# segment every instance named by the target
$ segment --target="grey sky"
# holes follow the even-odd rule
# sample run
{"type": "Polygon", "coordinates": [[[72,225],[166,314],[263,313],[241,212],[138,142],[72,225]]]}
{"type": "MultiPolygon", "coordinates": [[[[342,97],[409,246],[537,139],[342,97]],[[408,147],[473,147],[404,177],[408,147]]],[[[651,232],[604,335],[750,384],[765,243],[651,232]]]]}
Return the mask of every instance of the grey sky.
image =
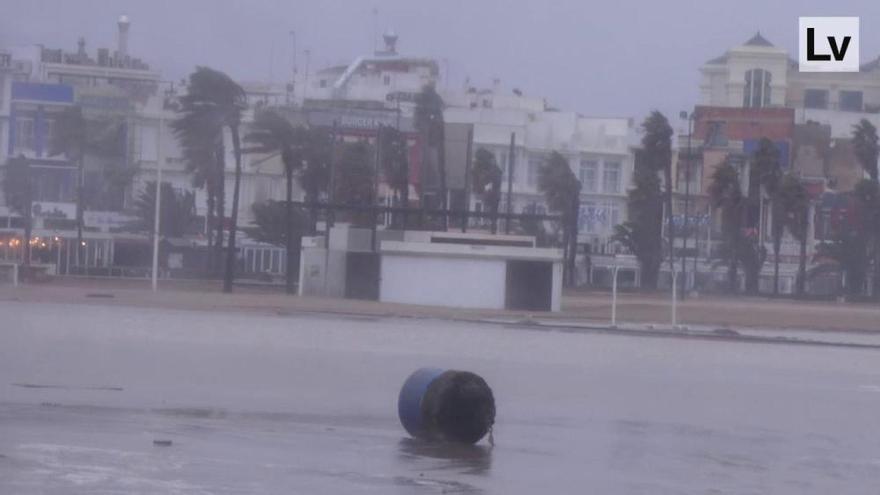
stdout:
{"type": "Polygon", "coordinates": [[[668,113],[670,117],[698,101],[698,66],[760,30],[767,38],[796,56],[798,15],[860,15],[862,63],[880,55],[880,2],[866,0],[822,1],[713,0],[693,1],[570,1],[454,0],[429,2],[410,0],[345,1],[341,0],[260,0],[238,1],[202,0],[0,0],[0,45],[36,43],[73,49],[80,34],[86,37],[89,50],[115,45],[116,19],[123,12],[132,18],[130,51],[162,70],[167,79],[180,79],[197,64],[219,68],[242,80],[281,80],[291,69],[291,29],[297,32],[300,69],[304,68],[303,48],[312,50],[311,68],[347,61],[372,49],[373,8],[378,9],[378,32],[392,27],[400,36],[400,52],[448,60],[449,85],[461,86],[467,75],[475,85],[488,86],[496,76],[503,85],[546,97],[552,104],[590,115],[639,116],[656,107],[668,113]]]}

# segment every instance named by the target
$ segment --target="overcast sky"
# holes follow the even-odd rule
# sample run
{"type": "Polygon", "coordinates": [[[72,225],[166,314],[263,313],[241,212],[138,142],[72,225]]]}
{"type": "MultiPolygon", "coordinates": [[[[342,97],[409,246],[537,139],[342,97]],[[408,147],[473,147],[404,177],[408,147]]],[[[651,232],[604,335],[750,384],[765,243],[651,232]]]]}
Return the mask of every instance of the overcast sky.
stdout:
{"type": "Polygon", "coordinates": [[[692,1],[572,0],[529,1],[501,0],[450,0],[425,2],[416,0],[247,0],[0,0],[0,46],[36,43],[74,50],[78,36],[85,36],[90,54],[100,46],[114,47],[117,17],[124,13],[131,18],[130,52],[161,70],[167,79],[179,79],[198,64],[218,68],[241,80],[283,80],[291,68],[291,30],[296,30],[300,69],[304,64],[303,49],[311,49],[311,69],[349,61],[372,50],[375,7],[379,34],[390,27],[400,35],[399,51],[406,54],[431,56],[439,59],[449,86],[462,86],[466,76],[477,86],[488,86],[497,77],[503,86],[546,97],[552,104],[588,115],[640,117],[657,107],[671,117],[698,102],[699,65],[760,31],[766,38],[796,56],[798,15],[861,16],[861,63],[880,55],[880,0],[771,1],[765,0],[692,1]]]}

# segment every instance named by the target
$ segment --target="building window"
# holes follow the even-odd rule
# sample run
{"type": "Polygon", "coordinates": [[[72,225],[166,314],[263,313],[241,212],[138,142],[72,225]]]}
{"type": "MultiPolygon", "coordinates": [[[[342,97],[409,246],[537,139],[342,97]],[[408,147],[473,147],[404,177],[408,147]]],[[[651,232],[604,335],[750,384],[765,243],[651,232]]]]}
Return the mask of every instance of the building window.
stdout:
{"type": "Polygon", "coordinates": [[[508,180],[508,171],[509,167],[508,158],[508,153],[505,149],[505,151],[498,151],[496,158],[498,166],[502,169],[502,181],[505,185],[508,180]]]}
{"type": "Polygon", "coordinates": [[[30,151],[35,149],[35,124],[33,119],[17,119],[15,123],[15,143],[14,148],[18,151],[30,151]]]}
{"type": "Polygon", "coordinates": [[[804,95],[804,108],[821,109],[827,109],[828,107],[829,92],[827,90],[815,89],[806,89],[804,95]]]}
{"type": "Polygon", "coordinates": [[[537,185],[538,181],[539,171],[543,163],[543,157],[536,155],[530,157],[528,162],[527,177],[527,184],[533,187],[537,185]]]}
{"type": "Polygon", "coordinates": [[[620,171],[621,165],[617,162],[605,162],[603,169],[603,193],[613,193],[615,194],[620,192],[620,171]]]}
{"type": "Polygon", "coordinates": [[[709,121],[707,126],[706,145],[709,146],[721,146],[719,147],[727,146],[728,143],[726,135],[726,123],[721,121],[709,121]]]}
{"type": "Polygon", "coordinates": [[[860,91],[840,91],[840,97],[839,106],[840,110],[844,111],[861,112],[863,109],[863,93],[860,91]]]}
{"type": "Polygon", "coordinates": [[[391,82],[391,80],[390,75],[384,75],[383,78],[383,84],[386,86],[390,86],[391,82]]]}
{"type": "Polygon", "coordinates": [[[751,69],[745,73],[745,83],[743,103],[743,107],[752,108],[762,108],[770,105],[770,86],[772,77],[769,71],[761,69],[751,69]]]}
{"type": "Polygon", "coordinates": [[[326,88],[327,84],[327,80],[325,79],[321,79],[319,82],[319,87],[322,88],[326,88]]]}
{"type": "Polygon", "coordinates": [[[596,193],[596,178],[597,162],[592,160],[581,160],[579,168],[579,179],[582,185],[582,192],[589,193],[596,193]]]}

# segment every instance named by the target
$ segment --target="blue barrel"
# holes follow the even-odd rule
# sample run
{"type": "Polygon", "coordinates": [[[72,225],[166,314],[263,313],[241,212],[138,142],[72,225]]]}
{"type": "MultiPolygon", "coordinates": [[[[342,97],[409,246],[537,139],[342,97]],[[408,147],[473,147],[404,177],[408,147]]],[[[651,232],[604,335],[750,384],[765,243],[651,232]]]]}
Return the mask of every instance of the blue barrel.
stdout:
{"type": "Polygon", "coordinates": [[[409,434],[417,439],[469,443],[476,443],[491,429],[495,419],[495,405],[493,392],[484,379],[472,372],[434,368],[421,368],[412,373],[403,384],[398,398],[398,412],[401,423],[409,434]]]}
{"type": "Polygon", "coordinates": [[[403,426],[410,435],[416,438],[427,438],[429,434],[426,430],[421,407],[422,400],[432,382],[446,371],[438,368],[421,368],[412,373],[404,383],[399,395],[398,404],[398,410],[399,418],[403,426]]]}

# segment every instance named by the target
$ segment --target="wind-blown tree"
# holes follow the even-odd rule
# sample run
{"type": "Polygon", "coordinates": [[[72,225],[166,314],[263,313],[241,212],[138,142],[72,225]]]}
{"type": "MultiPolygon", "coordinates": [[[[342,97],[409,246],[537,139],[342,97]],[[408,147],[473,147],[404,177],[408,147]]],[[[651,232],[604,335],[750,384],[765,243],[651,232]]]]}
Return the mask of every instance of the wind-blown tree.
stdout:
{"type": "Polygon", "coordinates": [[[672,197],[673,185],[671,167],[672,162],[671,145],[671,139],[673,131],[667,119],[661,112],[654,109],[641,126],[644,132],[641,143],[643,156],[649,167],[658,173],[663,173],[665,188],[665,206],[667,225],[667,239],[670,269],[674,271],[674,241],[675,235],[672,208],[672,197]]]}
{"type": "Polygon", "coordinates": [[[84,159],[88,145],[87,126],[81,107],[76,105],[65,108],[56,118],[54,131],[50,144],[50,155],[64,154],[69,161],[75,164],[77,168],[76,207],[76,217],[77,239],[75,250],[75,256],[76,264],[80,263],[83,240],[84,196],[84,159]]]}
{"type": "MultiPolygon", "coordinates": [[[[183,134],[190,132],[197,136],[205,137],[215,143],[216,156],[222,156],[223,130],[228,128],[231,138],[235,167],[231,213],[223,286],[223,292],[232,292],[236,259],[236,239],[241,177],[241,140],[240,131],[242,111],[246,108],[246,100],[244,90],[225,73],[206,67],[199,67],[190,76],[186,94],[180,98],[181,110],[181,117],[178,122],[183,121],[174,129],[183,134]]],[[[223,161],[218,159],[218,166],[223,161]]]]}
{"type": "Polygon", "coordinates": [[[858,201],[863,223],[869,237],[872,253],[869,258],[873,263],[873,288],[875,297],[880,295],[880,182],[878,182],[878,155],[880,155],[880,145],[878,141],[877,129],[870,121],[863,119],[853,127],[852,142],[855,154],[869,178],[857,183],[854,190],[858,201]]]}
{"type": "MultiPolygon", "coordinates": [[[[300,244],[303,235],[307,233],[309,228],[309,216],[307,211],[301,207],[294,208],[291,215],[285,202],[269,200],[264,202],[255,203],[251,206],[254,217],[254,227],[249,227],[245,229],[249,236],[257,241],[279,246],[296,245],[300,244]],[[288,242],[288,235],[293,236],[292,242],[288,242]]],[[[287,259],[288,264],[293,263],[292,267],[288,266],[286,272],[288,277],[298,278],[300,258],[300,250],[296,249],[292,258],[287,259]]]]}
{"type": "Polygon", "coordinates": [[[803,182],[795,175],[788,173],[782,177],[773,199],[773,222],[774,250],[776,257],[774,272],[774,287],[778,287],[778,266],[779,248],[777,243],[781,243],[782,229],[787,229],[792,236],[799,241],[800,248],[799,259],[799,266],[796,287],[797,295],[802,296],[804,292],[804,286],[806,278],[806,245],[808,229],[809,196],[803,182]],[[777,242],[777,234],[780,240],[777,242]]]}
{"type": "Polygon", "coordinates": [[[625,247],[637,258],[640,268],[642,287],[652,289],[657,287],[659,269],[662,262],[662,196],[659,177],[653,170],[637,161],[633,176],[633,187],[628,194],[628,202],[629,220],[621,224],[615,226],[614,240],[621,243],[625,247]]]}
{"type": "MultiPolygon", "coordinates": [[[[782,179],[782,170],[779,150],[771,140],[764,138],[760,140],[759,145],[752,158],[752,166],[750,170],[749,202],[750,206],[750,215],[756,213],[760,214],[760,208],[761,198],[765,196],[769,199],[772,217],[772,226],[771,233],[774,256],[774,295],[778,295],[779,261],[781,243],[785,228],[784,216],[785,212],[777,205],[778,201],[777,197],[782,179]]],[[[757,280],[747,282],[747,286],[757,289],[757,280]]],[[[761,219],[756,218],[750,226],[754,227],[760,225],[761,219]]]]}
{"type": "Polygon", "coordinates": [[[294,251],[298,253],[299,249],[294,243],[297,239],[292,230],[295,224],[293,218],[294,212],[292,192],[295,173],[303,168],[303,151],[306,146],[306,140],[307,134],[304,128],[294,127],[289,120],[272,110],[266,110],[257,114],[250,131],[245,137],[245,142],[250,145],[246,152],[269,154],[279,154],[285,171],[285,209],[288,220],[282,223],[289,230],[285,233],[286,245],[286,271],[285,276],[287,293],[292,294],[295,290],[295,280],[294,251]]]}
{"type": "Polygon", "coordinates": [[[880,155],[880,144],[878,144],[878,136],[876,127],[866,119],[862,119],[859,123],[853,126],[852,143],[856,157],[872,181],[878,181],[878,155],[880,155]]]}
{"type": "Polygon", "coordinates": [[[474,161],[471,172],[472,178],[471,182],[474,193],[480,197],[487,209],[491,214],[491,231],[493,234],[497,233],[498,219],[498,212],[501,196],[501,185],[503,173],[502,169],[497,165],[494,154],[483,148],[479,148],[475,154],[474,161]]]}
{"type": "MultiPolygon", "coordinates": [[[[164,237],[179,238],[194,231],[197,227],[195,209],[195,194],[191,191],[177,191],[167,182],[162,182],[161,189],[160,216],[160,236],[164,237]]],[[[131,227],[140,232],[154,232],[155,218],[156,182],[146,182],[145,188],[135,200],[134,209],[138,220],[131,227]]]]}
{"type": "Polygon", "coordinates": [[[865,265],[863,268],[866,273],[871,273],[867,266],[873,262],[874,267],[873,274],[873,296],[878,295],[880,279],[877,268],[880,261],[880,216],[880,185],[876,180],[864,179],[857,182],[852,193],[855,200],[856,216],[861,237],[865,237],[866,243],[865,265]]]}
{"type": "Polygon", "coordinates": [[[721,252],[723,261],[727,263],[728,275],[728,290],[732,292],[736,291],[739,262],[740,245],[743,241],[743,221],[746,202],[741,190],[738,172],[732,164],[725,162],[714,170],[708,192],[712,206],[721,211],[721,226],[723,245],[721,252]]]}
{"type": "Polygon", "coordinates": [[[566,255],[565,279],[570,286],[574,283],[574,265],[576,256],[577,236],[577,225],[580,202],[581,183],[573,173],[566,158],[555,150],[542,165],[538,172],[538,189],[544,196],[549,209],[560,213],[562,217],[564,242],[566,255]]]}
{"type": "Polygon", "coordinates": [[[55,119],[54,128],[49,145],[49,155],[54,156],[62,154],[77,167],[76,208],[77,242],[75,252],[75,260],[79,263],[83,241],[84,213],[88,208],[112,209],[121,208],[123,200],[123,192],[130,184],[137,171],[136,167],[130,165],[122,166],[117,158],[124,157],[127,137],[127,127],[124,117],[104,115],[99,118],[93,117],[87,118],[79,104],[65,108],[55,119]],[[86,183],[85,178],[86,158],[87,154],[91,158],[89,163],[100,165],[110,163],[114,166],[100,166],[99,182],[86,183]]]}
{"type": "Polygon", "coordinates": [[[328,192],[330,181],[330,162],[333,157],[333,137],[326,130],[318,128],[310,128],[306,130],[305,141],[305,146],[303,150],[304,166],[296,176],[305,194],[305,200],[310,205],[309,233],[313,234],[317,233],[318,209],[317,204],[322,192],[328,192]]]}
{"type": "MultiPolygon", "coordinates": [[[[207,266],[216,274],[220,274],[224,240],[225,196],[225,147],[223,141],[223,127],[221,121],[208,111],[201,101],[201,95],[187,93],[179,99],[178,117],[170,124],[181,149],[187,172],[191,174],[193,187],[205,189],[206,213],[206,230],[208,245],[211,249],[207,266]]],[[[193,79],[195,73],[189,77],[193,79]]]]}
{"type": "Polygon", "coordinates": [[[346,215],[353,224],[359,226],[369,226],[374,219],[370,210],[374,202],[374,189],[373,185],[374,173],[371,150],[364,142],[358,142],[343,146],[335,171],[334,185],[336,202],[356,208],[348,211],[346,215]]]}
{"type": "MultiPolygon", "coordinates": [[[[308,213],[301,207],[294,208],[292,216],[288,217],[286,205],[283,201],[268,200],[263,202],[253,203],[252,208],[255,226],[247,229],[248,235],[257,241],[280,246],[287,246],[287,235],[293,235],[295,244],[308,230],[308,213]]],[[[294,261],[298,263],[298,251],[294,261]]]]}
{"type": "Polygon", "coordinates": [[[834,261],[844,275],[845,280],[844,291],[850,295],[858,295],[864,288],[866,276],[866,268],[868,263],[867,252],[868,239],[864,232],[853,226],[848,226],[841,229],[830,242],[824,242],[817,245],[817,256],[829,258],[834,261]]]}
{"type": "MultiPolygon", "coordinates": [[[[416,98],[415,119],[415,125],[422,136],[428,150],[432,150],[436,154],[439,180],[440,207],[445,211],[447,207],[447,185],[445,155],[445,125],[443,113],[445,105],[433,84],[425,85],[416,98]]],[[[443,227],[445,231],[448,221],[448,216],[444,214],[443,227]]]]}
{"type": "MultiPolygon", "coordinates": [[[[671,183],[669,168],[671,164],[671,128],[663,115],[655,111],[641,124],[644,131],[641,149],[637,150],[633,178],[633,186],[628,192],[628,221],[616,226],[613,238],[633,253],[639,261],[642,287],[656,290],[659,270],[663,260],[663,247],[662,230],[664,205],[671,196],[661,193],[660,172],[667,178],[667,185],[671,183]]],[[[671,233],[671,222],[669,228],[671,233]]]]}
{"type": "MultiPolygon", "coordinates": [[[[405,136],[398,129],[388,126],[380,126],[378,132],[379,150],[381,169],[385,182],[392,191],[392,205],[407,208],[409,204],[409,167],[407,155],[407,145],[405,136]]],[[[405,216],[394,215],[395,220],[392,224],[402,228],[406,228],[405,216]]]]}
{"type": "Polygon", "coordinates": [[[3,190],[6,203],[9,208],[23,217],[24,223],[23,262],[25,267],[30,267],[30,242],[33,227],[32,208],[34,181],[29,160],[23,154],[8,160],[5,166],[5,171],[3,175],[3,190]]]}

